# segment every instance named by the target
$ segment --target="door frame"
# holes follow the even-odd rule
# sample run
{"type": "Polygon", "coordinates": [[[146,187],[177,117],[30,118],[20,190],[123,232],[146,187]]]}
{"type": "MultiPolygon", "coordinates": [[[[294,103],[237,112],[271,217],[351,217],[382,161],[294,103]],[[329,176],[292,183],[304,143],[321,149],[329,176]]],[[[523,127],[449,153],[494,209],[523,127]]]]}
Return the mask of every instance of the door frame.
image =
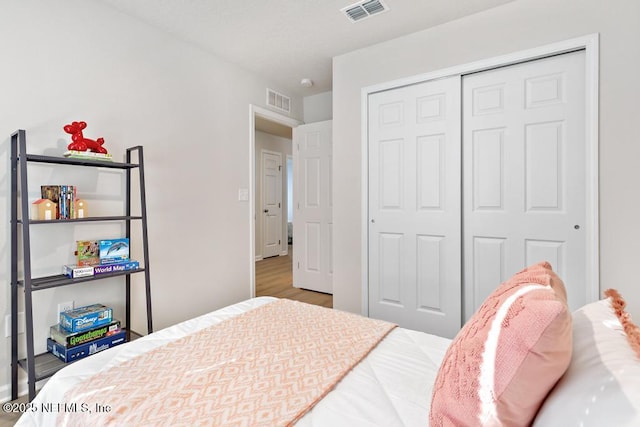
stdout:
{"type": "Polygon", "coordinates": [[[366,87],[361,89],[361,116],[362,154],[361,163],[363,190],[361,204],[361,227],[362,239],[361,244],[362,312],[365,316],[369,315],[368,299],[369,267],[368,205],[369,201],[368,186],[368,98],[370,94],[441,78],[478,72],[580,50],[585,50],[585,113],[586,167],[585,174],[588,178],[586,184],[586,236],[587,250],[586,263],[588,267],[586,273],[586,285],[592,301],[600,299],[599,264],[599,157],[598,153],[599,143],[599,94],[599,33],[588,35],[529,49],[413,76],[366,87]]]}
{"type": "Polygon", "coordinates": [[[294,128],[303,123],[300,121],[253,104],[249,104],[249,169],[250,173],[249,180],[250,184],[249,199],[249,240],[248,263],[250,275],[249,282],[250,299],[255,297],[255,284],[256,279],[255,272],[255,252],[256,236],[255,223],[256,219],[255,192],[255,177],[256,173],[255,168],[255,120],[257,116],[289,127],[294,128]]]}

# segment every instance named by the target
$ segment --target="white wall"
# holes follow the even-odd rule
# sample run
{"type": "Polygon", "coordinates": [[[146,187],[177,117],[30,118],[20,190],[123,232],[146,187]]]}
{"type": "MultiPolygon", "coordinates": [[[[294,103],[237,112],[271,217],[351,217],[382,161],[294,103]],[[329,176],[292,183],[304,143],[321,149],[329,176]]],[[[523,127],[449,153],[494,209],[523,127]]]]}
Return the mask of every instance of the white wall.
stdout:
{"type": "Polygon", "coordinates": [[[303,99],[304,111],[304,123],[313,123],[332,119],[332,101],[333,97],[331,91],[315,94],[317,95],[308,96],[303,99]]]}
{"type": "Polygon", "coordinates": [[[263,254],[263,221],[264,215],[262,214],[263,206],[261,202],[262,182],[262,164],[261,160],[262,150],[266,150],[280,153],[282,157],[282,228],[281,249],[280,253],[284,254],[288,252],[287,235],[287,210],[288,206],[287,199],[287,184],[286,165],[287,155],[292,155],[292,141],[293,140],[259,131],[255,131],[255,142],[256,146],[255,153],[256,185],[255,192],[256,220],[255,228],[256,250],[256,258],[262,258],[263,254]]]}
{"type": "Polygon", "coordinates": [[[637,220],[640,209],[640,170],[637,166],[640,150],[635,127],[638,115],[637,100],[640,96],[640,82],[637,71],[640,67],[640,50],[636,47],[640,36],[640,3],[636,0],[618,0],[614,2],[595,0],[520,0],[437,27],[346,54],[335,58],[333,75],[334,159],[334,307],[360,313],[362,305],[361,245],[362,241],[361,202],[365,187],[361,181],[361,88],[400,78],[433,71],[593,33],[600,33],[600,264],[602,291],[610,287],[617,288],[628,302],[628,310],[636,320],[640,320],[640,288],[637,282],[635,266],[640,258],[640,224],[637,220]]]}
{"type": "MultiPolygon", "coordinates": [[[[0,2],[0,16],[4,17],[0,30],[0,55],[3,59],[0,76],[0,222],[0,283],[5,285],[0,293],[0,331],[4,331],[4,317],[10,312],[9,137],[18,128],[26,129],[30,153],[61,154],[70,138],[61,128],[75,119],[88,122],[85,137],[105,137],[107,147],[116,159],[122,160],[127,146],[144,145],[145,155],[152,292],[155,330],[249,297],[251,268],[249,226],[252,219],[248,201],[238,201],[238,188],[250,189],[249,104],[264,106],[266,87],[279,88],[271,83],[125,16],[98,1],[68,0],[63,3],[38,0],[0,2]]],[[[124,288],[120,281],[102,281],[36,292],[36,349],[43,352],[48,326],[56,322],[55,304],[72,298],[77,305],[98,302],[115,305],[116,315],[122,317],[124,288]]],[[[122,233],[119,224],[96,230],[83,225],[39,226],[37,240],[46,248],[32,250],[34,268],[41,274],[56,274],[62,264],[71,262],[73,241],[122,233]]],[[[44,183],[75,183],[101,210],[121,209],[122,178],[108,172],[58,170],[47,166],[29,180],[32,188],[44,183]]],[[[10,339],[0,337],[0,400],[7,396],[10,371],[10,339]]],[[[293,117],[302,120],[302,99],[294,99],[293,117]]],[[[133,327],[145,332],[145,315],[135,317],[133,327]]],[[[37,199],[37,191],[30,191],[29,198],[37,199]]]]}

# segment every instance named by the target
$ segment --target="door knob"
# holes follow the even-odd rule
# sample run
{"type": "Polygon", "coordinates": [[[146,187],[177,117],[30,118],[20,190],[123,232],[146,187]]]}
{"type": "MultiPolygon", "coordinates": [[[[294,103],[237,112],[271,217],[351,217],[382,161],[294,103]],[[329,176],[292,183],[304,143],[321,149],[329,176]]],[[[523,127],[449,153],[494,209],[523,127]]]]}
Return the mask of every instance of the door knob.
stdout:
{"type": "Polygon", "coordinates": [[[268,209],[264,209],[264,213],[268,213],[270,211],[268,209]]]}

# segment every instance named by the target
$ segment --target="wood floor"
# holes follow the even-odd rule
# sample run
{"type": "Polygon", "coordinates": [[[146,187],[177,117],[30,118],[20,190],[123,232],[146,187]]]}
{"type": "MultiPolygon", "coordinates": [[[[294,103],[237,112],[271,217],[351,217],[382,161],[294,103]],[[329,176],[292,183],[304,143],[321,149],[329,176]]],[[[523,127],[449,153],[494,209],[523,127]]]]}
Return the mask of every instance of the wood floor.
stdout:
{"type": "MultiPolygon", "coordinates": [[[[0,411],[0,427],[7,427],[14,426],[21,414],[20,412],[15,412],[15,413],[3,411],[0,411]]],[[[21,397],[14,401],[11,402],[15,403],[27,403],[28,399],[26,395],[21,397]]]]}
{"type": "Polygon", "coordinates": [[[288,255],[269,258],[256,262],[256,296],[271,296],[289,299],[326,307],[333,308],[333,299],[332,295],[293,287],[292,262],[292,246],[289,246],[288,255]]]}

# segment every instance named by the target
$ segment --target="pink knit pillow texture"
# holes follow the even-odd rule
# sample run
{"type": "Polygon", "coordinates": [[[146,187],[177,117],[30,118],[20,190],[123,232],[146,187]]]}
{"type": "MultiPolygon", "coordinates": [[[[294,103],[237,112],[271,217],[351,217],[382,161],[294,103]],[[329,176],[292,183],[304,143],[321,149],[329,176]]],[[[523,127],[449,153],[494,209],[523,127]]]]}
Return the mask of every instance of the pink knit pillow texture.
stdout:
{"type": "Polygon", "coordinates": [[[479,309],[457,334],[445,355],[434,384],[430,415],[430,426],[523,426],[530,425],[547,394],[566,370],[570,362],[572,349],[572,323],[563,282],[553,271],[549,263],[542,262],[524,269],[502,284],[487,298],[479,309]]]}

